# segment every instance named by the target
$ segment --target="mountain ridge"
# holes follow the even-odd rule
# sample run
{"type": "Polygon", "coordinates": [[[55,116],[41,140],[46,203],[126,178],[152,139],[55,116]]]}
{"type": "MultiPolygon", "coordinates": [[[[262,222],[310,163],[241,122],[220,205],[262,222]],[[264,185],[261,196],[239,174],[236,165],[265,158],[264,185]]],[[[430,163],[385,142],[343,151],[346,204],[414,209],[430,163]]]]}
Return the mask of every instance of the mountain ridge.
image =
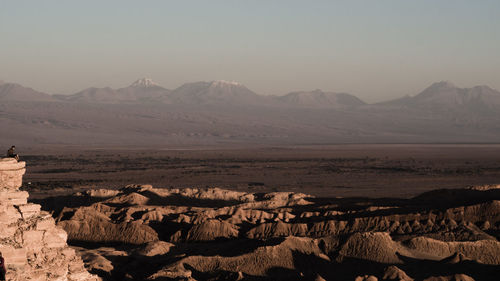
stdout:
{"type": "Polygon", "coordinates": [[[311,107],[323,107],[340,108],[344,106],[351,107],[364,105],[367,104],[357,97],[353,95],[345,93],[324,92],[321,90],[317,89],[312,91],[304,91],[292,92],[283,96],[277,98],[288,104],[296,106],[311,107]]]}
{"type": "Polygon", "coordinates": [[[211,104],[215,103],[230,104],[247,103],[245,104],[253,105],[258,104],[267,98],[267,97],[259,95],[249,89],[240,83],[229,81],[218,80],[214,81],[202,81],[186,83],[177,88],[172,91],[171,95],[174,100],[180,103],[189,104],[211,104]]]}
{"type": "Polygon", "coordinates": [[[37,102],[44,101],[54,101],[53,96],[42,92],[37,91],[31,88],[22,86],[22,85],[15,83],[11,83],[0,81],[0,101],[15,101],[26,102],[33,101],[37,102]]]}
{"type": "Polygon", "coordinates": [[[433,84],[426,88],[421,92],[414,96],[408,96],[392,100],[380,104],[395,106],[403,106],[411,108],[418,108],[433,111],[460,111],[467,113],[481,114],[487,112],[500,110],[500,92],[488,86],[482,85],[469,88],[460,88],[447,81],[442,81],[433,84]]]}
{"type": "Polygon", "coordinates": [[[90,87],[69,95],[46,94],[16,83],[11,83],[0,80],[0,100],[18,100],[28,101],[27,98],[33,96],[34,101],[55,101],[60,100],[78,102],[95,102],[112,103],[142,101],[161,102],[169,104],[173,102],[189,103],[190,102],[203,104],[212,103],[211,99],[224,103],[247,102],[253,105],[261,103],[276,105],[329,108],[336,108],[344,106],[381,105],[394,105],[414,106],[419,103],[428,102],[437,103],[441,105],[445,104],[446,99],[460,105],[469,102],[481,102],[500,106],[500,92],[486,85],[479,85],[468,88],[460,88],[448,81],[442,81],[434,83],[415,95],[408,95],[393,99],[369,104],[356,96],[348,93],[341,93],[325,91],[318,89],[307,91],[293,91],[281,96],[271,96],[259,95],[239,82],[221,80],[188,82],[172,90],[164,88],[149,78],[142,78],[135,81],[126,87],[114,89],[110,87],[90,87]],[[15,93],[21,97],[14,98],[15,93]]]}
{"type": "Polygon", "coordinates": [[[2,130],[11,132],[0,142],[33,144],[144,145],[178,144],[209,145],[237,143],[274,144],[377,143],[431,143],[435,142],[482,143],[500,142],[500,103],[495,102],[500,95],[496,90],[483,86],[461,89],[448,84],[436,85],[420,96],[409,96],[381,104],[368,104],[349,94],[324,92],[320,90],[304,91],[283,97],[259,95],[239,83],[223,81],[185,83],[175,90],[168,90],[146,82],[144,87],[127,87],[119,89],[103,88],[90,88],[71,96],[51,96],[47,94],[39,94],[43,99],[30,101],[30,95],[22,93],[26,88],[18,88],[20,93],[0,96],[0,125],[2,130]],[[295,96],[300,98],[296,100],[285,100],[295,96]]]}

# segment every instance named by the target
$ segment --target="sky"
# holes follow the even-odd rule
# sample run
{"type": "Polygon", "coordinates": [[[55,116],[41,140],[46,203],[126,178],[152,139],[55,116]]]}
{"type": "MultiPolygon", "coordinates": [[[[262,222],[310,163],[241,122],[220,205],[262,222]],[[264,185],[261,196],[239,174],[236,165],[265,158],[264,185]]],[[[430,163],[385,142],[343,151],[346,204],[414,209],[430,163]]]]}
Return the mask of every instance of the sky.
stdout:
{"type": "Polygon", "coordinates": [[[500,90],[500,0],[422,0],[416,1],[386,0],[312,1],[278,0],[142,1],[114,0],[58,1],[52,0],[14,1],[0,0],[0,80],[19,83],[50,94],[71,94],[88,87],[125,87],[141,77],[149,77],[164,87],[173,89],[187,82],[221,80],[237,81],[262,95],[282,95],[292,91],[320,89],[327,91],[352,93],[369,103],[418,93],[434,82],[445,80],[462,87],[486,85],[500,90]]]}

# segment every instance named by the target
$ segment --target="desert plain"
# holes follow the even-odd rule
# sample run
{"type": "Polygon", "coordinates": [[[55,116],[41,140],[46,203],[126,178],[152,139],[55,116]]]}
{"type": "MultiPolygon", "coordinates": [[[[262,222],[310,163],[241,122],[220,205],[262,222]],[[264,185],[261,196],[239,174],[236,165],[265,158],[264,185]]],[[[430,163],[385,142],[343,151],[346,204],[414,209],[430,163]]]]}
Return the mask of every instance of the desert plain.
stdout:
{"type": "Polygon", "coordinates": [[[27,161],[27,171],[21,189],[29,192],[31,202],[41,205],[43,210],[50,212],[58,225],[68,233],[68,243],[82,258],[88,271],[106,280],[498,280],[500,273],[500,185],[500,144],[347,144],[341,145],[262,146],[138,148],[118,147],[44,147],[19,149],[23,161],[27,161]]]}
{"type": "Polygon", "coordinates": [[[34,197],[39,194],[70,191],[74,189],[103,188],[119,188],[129,184],[150,184],[156,187],[173,188],[194,187],[199,188],[212,187],[251,192],[301,192],[320,197],[354,196],[369,197],[397,197],[408,198],[433,189],[454,188],[496,183],[500,177],[500,145],[492,144],[347,144],[341,145],[259,146],[176,147],[172,148],[118,147],[52,147],[26,148],[22,157],[28,164],[28,171],[24,178],[24,186],[34,197]]]}

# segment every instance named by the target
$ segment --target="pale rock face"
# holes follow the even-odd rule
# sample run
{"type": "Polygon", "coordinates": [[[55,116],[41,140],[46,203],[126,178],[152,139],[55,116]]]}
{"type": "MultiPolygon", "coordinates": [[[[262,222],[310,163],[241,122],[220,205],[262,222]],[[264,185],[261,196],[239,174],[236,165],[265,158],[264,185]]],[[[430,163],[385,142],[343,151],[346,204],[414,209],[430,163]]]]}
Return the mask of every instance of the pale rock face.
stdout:
{"type": "Polygon", "coordinates": [[[22,176],[25,172],[25,162],[18,162],[12,158],[4,158],[0,160],[0,191],[8,190],[13,189],[18,189],[22,184],[22,176]]]}
{"type": "Polygon", "coordinates": [[[28,192],[19,190],[22,184],[22,177],[25,172],[25,162],[19,162],[11,158],[0,159],[0,251],[5,260],[7,271],[6,278],[11,281],[32,280],[96,281],[101,279],[87,272],[80,257],[66,244],[67,234],[64,230],[56,226],[54,220],[49,213],[40,210],[40,205],[27,202],[28,192]]]}

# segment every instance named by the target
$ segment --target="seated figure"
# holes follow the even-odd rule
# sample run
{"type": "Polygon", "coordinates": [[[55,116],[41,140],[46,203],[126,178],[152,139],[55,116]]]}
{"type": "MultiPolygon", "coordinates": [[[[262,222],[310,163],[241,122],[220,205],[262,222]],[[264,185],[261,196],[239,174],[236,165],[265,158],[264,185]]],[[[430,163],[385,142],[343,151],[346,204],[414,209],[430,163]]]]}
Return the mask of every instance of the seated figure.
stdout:
{"type": "Polygon", "coordinates": [[[15,153],[15,146],[12,146],[7,152],[7,157],[16,159],[18,162],[19,158],[18,154],[15,153]]]}

